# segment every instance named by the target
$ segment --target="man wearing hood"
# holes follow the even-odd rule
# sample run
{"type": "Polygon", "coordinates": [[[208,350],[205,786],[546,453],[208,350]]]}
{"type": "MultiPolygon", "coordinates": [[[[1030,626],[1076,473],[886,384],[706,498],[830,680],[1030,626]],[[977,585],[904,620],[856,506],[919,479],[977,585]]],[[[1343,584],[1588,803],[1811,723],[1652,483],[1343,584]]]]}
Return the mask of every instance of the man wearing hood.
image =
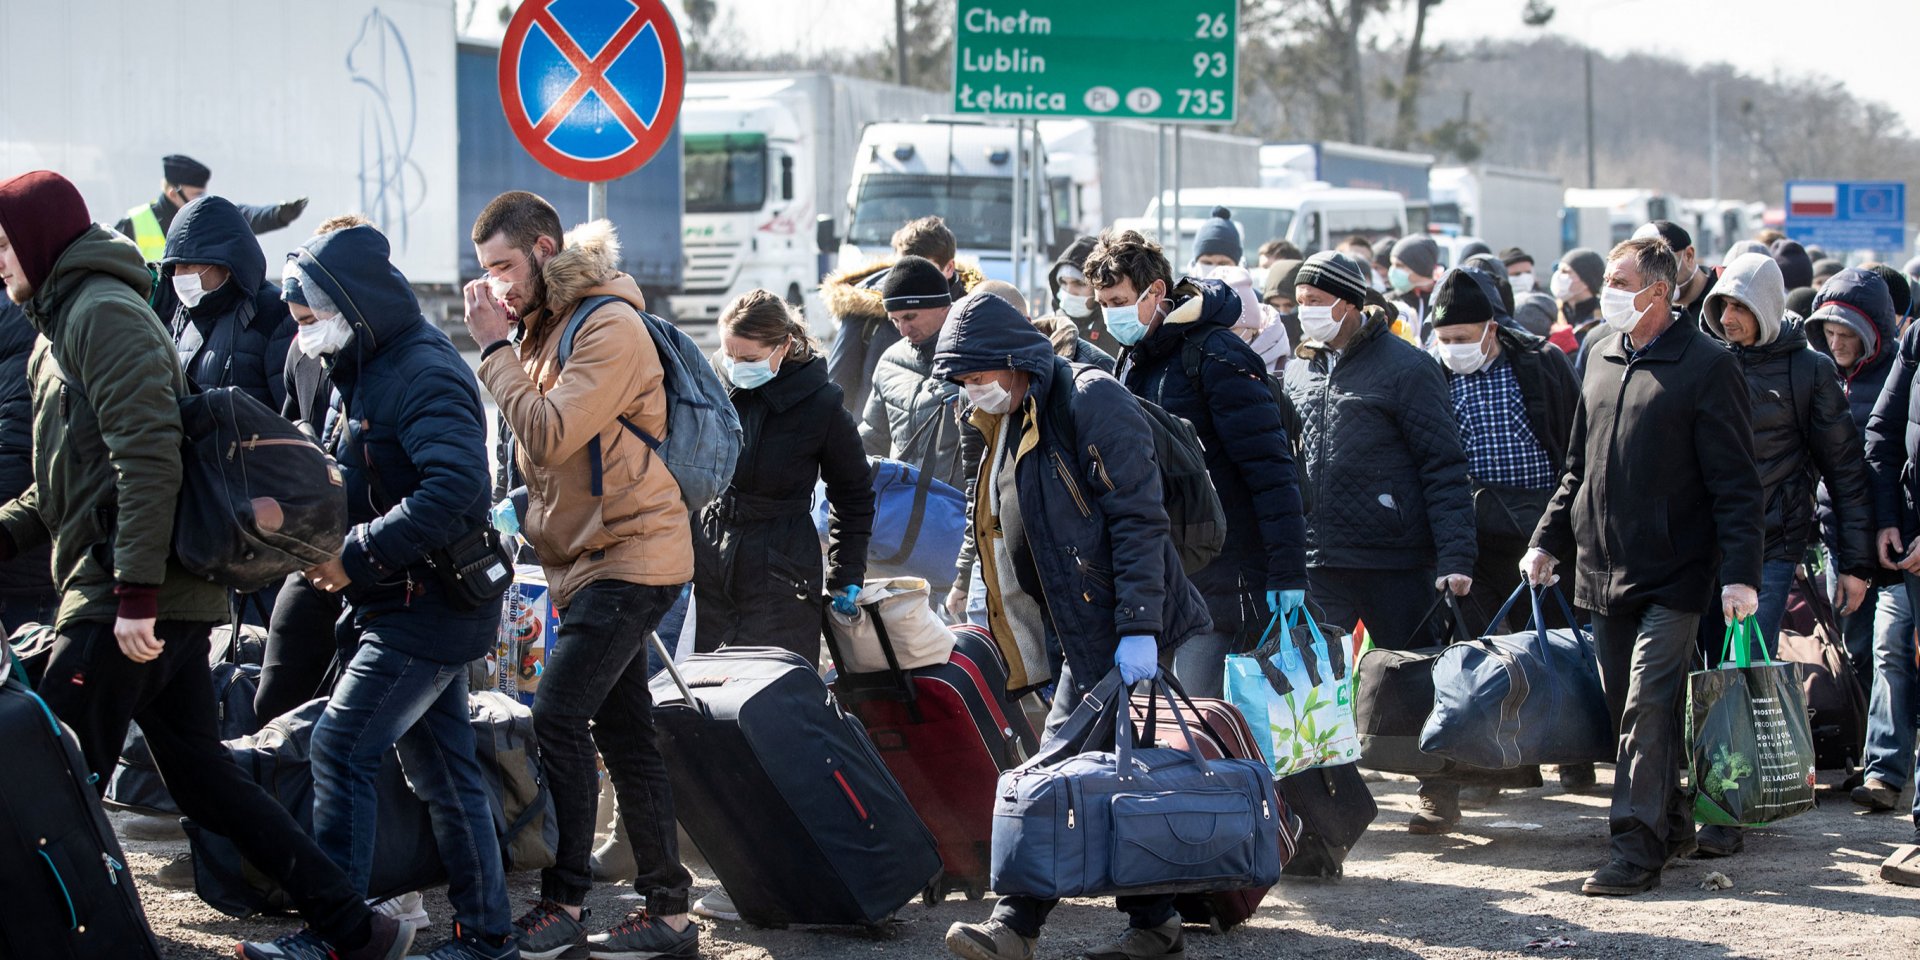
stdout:
{"type": "Polygon", "coordinates": [[[239,208],[220,196],[202,196],[184,207],[168,232],[165,253],[160,261],[161,275],[170,281],[180,306],[171,319],[173,338],[190,381],[203,388],[234,386],[273,409],[281,409],[286,403],[285,370],[296,327],[273,284],[265,279],[265,259],[239,208]]]}
{"type": "Polygon", "coordinates": [[[1117,356],[1123,346],[1114,341],[1094,300],[1093,289],[1084,272],[1085,261],[1099,239],[1093,236],[1079,236],[1055,260],[1048,274],[1048,284],[1053,306],[1059,315],[1070,319],[1077,331],[1079,340],[1098,349],[1110,358],[1117,356]]]}
{"type": "Polygon", "coordinates": [[[516,463],[529,488],[523,530],[543,569],[562,618],[532,709],[553,794],[559,838],[554,866],[542,872],[540,899],[514,926],[522,953],[535,958],[595,952],[682,956],[697,953],[698,929],[688,921],[690,876],[680,862],[670,788],[651,720],[647,640],[695,572],[691,519],[675,479],[644,437],[666,437],[668,413],[663,361],[642,316],[645,301],[635,280],[618,269],[620,246],[611,223],[597,219],[563,234],[558,213],[545,199],[525,191],[508,191],[488,202],[470,231],[478,262],[489,274],[466,287],[466,324],[483,350],[479,374],[513,434],[516,463]],[[598,785],[596,746],[604,759],[638,869],[633,891],[642,900],[633,912],[604,933],[587,934],[582,908],[593,883],[591,864],[598,785]],[[602,298],[581,321],[564,365],[559,356],[563,328],[589,298],[602,298]]]}
{"type": "Polygon", "coordinates": [[[1225,656],[1248,631],[1258,634],[1273,614],[1300,609],[1307,585],[1300,497],[1292,451],[1264,360],[1232,331],[1245,304],[1221,281],[1184,278],[1176,284],[1159,246],[1133,230],[1105,234],[1086,264],[1109,327],[1129,349],[1123,354],[1120,377],[1131,392],[1192,423],[1206,453],[1208,471],[1226,516],[1226,539],[1220,555],[1192,578],[1206,600],[1215,629],[1180,648],[1174,668],[1184,687],[1197,696],[1221,697],[1225,656]]]}
{"type": "Polygon", "coordinates": [[[893,458],[932,472],[934,478],[959,489],[965,478],[957,416],[959,389],[956,385],[931,375],[937,339],[954,303],[948,278],[938,265],[924,258],[908,256],[893,264],[882,286],[884,306],[901,339],[886,349],[875,369],[860,431],[868,455],[893,458]]]}
{"type": "MultiPolygon", "coordinates": [[[[866,409],[876,368],[885,352],[901,339],[884,302],[883,288],[896,263],[878,262],[832,275],[823,280],[820,291],[838,331],[829,349],[829,373],[835,384],[842,388],[847,407],[857,418],[866,409]]],[[[908,222],[890,238],[896,258],[918,257],[932,262],[945,278],[950,302],[960,299],[985,278],[975,267],[957,261],[957,239],[939,216],[929,216],[908,222]]]]}
{"type": "Polygon", "coordinates": [[[1610,815],[1611,859],[1581,885],[1586,895],[1627,896],[1657,887],[1665,864],[1694,847],[1691,802],[1679,788],[1686,747],[1680,721],[1700,617],[1715,583],[1721,583],[1720,612],[1730,621],[1754,614],[1762,564],[1764,493],[1755,461],[1749,390],[1738,361],[1694,324],[1678,322],[1671,305],[1677,263],[1663,238],[1623,241],[1610,254],[1600,312],[1610,332],[1593,337],[1591,374],[1584,377],[1564,472],[1522,562],[1526,580],[1541,587],[1556,582],[1555,569],[1572,557],[1576,605],[1593,613],[1593,636],[1603,686],[1619,743],[1610,815]]]}
{"type": "MultiPolygon", "coordinates": [[[[151,203],[132,207],[114,227],[117,232],[134,240],[146,262],[158,262],[164,254],[166,239],[176,214],[194,200],[206,194],[212,170],[192,158],[182,155],[170,155],[162,158],[163,184],[160,196],[151,203]]],[[[307,199],[303,197],[277,205],[236,205],[250,233],[261,234],[282,228],[297,220],[307,206],[307,199]]]]}
{"type": "MultiPolygon", "coordinates": [[[[1874,572],[1872,497],[1862,453],[1862,441],[1831,358],[1808,348],[1800,319],[1785,316],[1785,291],[1776,262],[1761,254],[1746,254],[1727,265],[1705,300],[1703,318],[1707,330],[1729,346],[1745,375],[1751,400],[1753,445],[1765,502],[1765,542],[1756,620],[1769,657],[1773,656],[1786,601],[1807,544],[1816,537],[1815,489],[1822,484],[1831,492],[1840,519],[1839,550],[1834,572],[1839,584],[1836,612],[1844,617],[1860,608],[1874,572]]],[[[1711,825],[1698,832],[1699,856],[1729,856],[1743,848],[1741,830],[1711,825]]],[[[1711,644],[1722,636],[1726,625],[1710,617],[1700,636],[1711,644]]]]}
{"type": "MultiPolygon", "coordinates": [[[[1128,684],[1153,677],[1174,649],[1209,630],[1206,604],[1184,574],[1168,528],[1159,472],[1151,455],[1154,440],[1144,412],[1113,376],[1054,357],[1047,340],[999,297],[974,295],[961,303],[939,334],[932,375],[963,385],[987,451],[970,501],[993,636],[1010,663],[1010,691],[1044,684],[1051,676],[1049,649],[1056,646],[1065,656],[1045,733],[1057,732],[1083,694],[1115,669],[1128,684]]],[[[945,939],[950,952],[966,960],[1032,960],[1041,928],[1058,902],[1007,895],[984,924],[954,923],[945,939]]],[[[1140,960],[1184,956],[1181,923],[1170,896],[1119,897],[1131,923],[1119,944],[1087,953],[1093,960],[1140,960]]]]}
{"type": "MultiPolygon", "coordinates": [[[[489,521],[485,417],[473,372],[445,334],[424,318],[407,279],[392,265],[388,240],[371,226],[355,226],[314,237],[290,254],[282,275],[282,295],[300,328],[294,345],[304,356],[321,357],[340,404],[322,441],[342,467],[351,524],[341,556],[304,573],[314,587],[344,596],[348,604],[337,629],[351,657],[313,731],[313,836],[363,895],[370,881],[378,828],[377,775],[384,758],[396,748],[413,788],[427,804],[456,919],[452,939],[428,955],[435,960],[491,960],[516,957],[499,847],[467,708],[467,665],[492,648],[499,617],[498,600],[471,605],[455,594],[433,567],[447,567],[449,548],[482,532],[489,521]]],[[[296,941],[272,956],[305,957],[296,941]]]]}
{"type": "MultiPolygon", "coordinates": [[[[59,633],[39,691],[53,713],[72,728],[102,794],[131,721],[139,721],[153,757],[182,813],[234,841],[250,863],[282,885],[311,927],[299,933],[319,952],[357,960],[399,960],[411,942],[411,933],[368,910],[355,886],[284,809],[237,766],[216,730],[214,693],[207,663],[211,626],[227,618],[224,590],[184,570],[170,558],[174,511],[182,480],[179,399],[188,388],[165,327],[147,304],[153,280],[136,245],[90,221],[78,189],[55,172],[35,171],[0,183],[0,282],[40,335],[26,370],[32,385],[34,483],[0,508],[0,559],[10,560],[51,540],[53,574],[62,596],[54,624],[59,633]]],[[[284,957],[284,953],[242,947],[242,957],[284,957]]]]}
{"type": "MultiPolygon", "coordinates": [[[[1306,516],[1309,593],[1326,621],[1346,630],[1363,621],[1377,647],[1410,650],[1430,644],[1426,617],[1440,588],[1463,598],[1470,593],[1476,553],[1475,524],[1465,456],[1443,376],[1429,355],[1391,334],[1394,317],[1386,306],[1370,302],[1361,267],[1345,255],[1325,250],[1308,259],[1298,273],[1296,291],[1305,342],[1285,375],[1285,387],[1302,419],[1306,500],[1312,505],[1306,516]]],[[[1420,808],[1408,825],[1415,834],[1448,833],[1459,820],[1458,783],[1435,781],[1421,784],[1420,808]]]]}

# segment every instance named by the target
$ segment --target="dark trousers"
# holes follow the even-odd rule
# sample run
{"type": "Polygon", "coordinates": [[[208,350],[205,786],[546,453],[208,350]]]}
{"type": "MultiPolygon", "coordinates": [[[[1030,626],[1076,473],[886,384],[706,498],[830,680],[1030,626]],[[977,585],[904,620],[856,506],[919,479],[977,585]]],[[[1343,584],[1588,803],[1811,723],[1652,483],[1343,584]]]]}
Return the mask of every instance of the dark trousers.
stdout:
{"type": "Polygon", "coordinates": [[[262,725],[311,699],[328,694],[321,687],[337,656],[336,624],[343,606],[342,597],[315,588],[299,573],[294,573],[281,585],[269,620],[264,659],[255,699],[255,712],[262,725]]]}
{"type": "Polygon", "coordinates": [[[250,864],[283,886],[309,925],[335,948],[352,949],[365,943],[371,932],[371,913],[349,881],[285,809],[241,771],[220,739],[216,724],[214,692],[208,662],[210,624],[160,621],[155,631],[165,648],[157,659],[141,665],[123,656],[108,622],[68,623],[54,649],[40,693],[57,716],[74,729],[91,770],[100,775],[96,785],[103,793],[131,721],[140,723],[159,773],[184,816],[233,841],[250,864]]]}
{"type": "Polygon", "coordinates": [[[59,595],[50,592],[40,595],[23,594],[0,597],[0,627],[9,636],[21,627],[31,623],[52,623],[59,604],[59,595]]]}
{"type": "Polygon", "coordinates": [[[1690,803],[1680,787],[1680,771],[1687,760],[1681,712],[1685,705],[1688,672],[1694,660],[1699,615],[1652,604],[1636,614],[1593,614],[1593,632],[1605,695],[1618,737],[1615,781],[1609,818],[1613,857],[1646,870],[1660,871],[1673,847],[1693,830],[1690,803]]]}
{"type": "MultiPolygon", "coordinates": [[[[1050,914],[1060,901],[1017,895],[1000,898],[991,916],[1024,937],[1038,938],[1050,914]]],[[[1174,898],[1169,895],[1116,896],[1116,907],[1129,915],[1130,926],[1142,929],[1153,929],[1165,923],[1175,915],[1174,898]]],[[[1041,739],[1049,740],[1070,717],[1081,692],[1073,681],[1070,668],[1063,665],[1057,677],[1057,692],[1047,717],[1041,739]]],[[[1162,670],[1167,669],[1166,658],[1163,652],[1162,670]]]]}
{"type": "MultiPolygon", "coordinates": [[[[1375,647],[1392,650],[1420,649],[1436,642],[1433,625],[1424,619],[1438,595],[1434,586],[1435,574],[1431,568],[1384,570],[1309,566],[1309,605],[1323,622],[1351,632],[1357,622],[1364,622],[1375,647]]],[[[1441,623],[1440,614],[1432,619],[1441,623]]]]}
{"type": "Polygon", "coordinates": [[[562,616],[556,645],[551,647],[533,707],[534,721],[555,803],[559,837],[556,864],[542,873],[542,896],[567,905],[581,905],[592,884],[591,860],[599,788],[595,750],[604,760],[639,871],[633,887],[657,917],[687,913],[691,877],[680,862],[671,790],[664,760],[656,742],[648,680],[647,638],[683,589],[601,579],[573,594],[562,616]]]}

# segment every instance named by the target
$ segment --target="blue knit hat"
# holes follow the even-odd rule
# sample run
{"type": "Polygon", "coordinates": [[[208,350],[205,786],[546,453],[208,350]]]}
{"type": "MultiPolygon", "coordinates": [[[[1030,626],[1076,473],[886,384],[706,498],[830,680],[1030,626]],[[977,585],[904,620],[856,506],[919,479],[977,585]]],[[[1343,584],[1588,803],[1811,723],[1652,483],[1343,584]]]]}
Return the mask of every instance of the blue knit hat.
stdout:
{"type": "Polygon", "coordinates": [[[1243,246],[1239,231],[1231,219],[1232,215],[1230,209],[1216,206],[1210,216],[1196,231],[1193,252],[1193,259],[1212,254],[1223,254],[1238,262],[1243,259],[1243,246]]]}

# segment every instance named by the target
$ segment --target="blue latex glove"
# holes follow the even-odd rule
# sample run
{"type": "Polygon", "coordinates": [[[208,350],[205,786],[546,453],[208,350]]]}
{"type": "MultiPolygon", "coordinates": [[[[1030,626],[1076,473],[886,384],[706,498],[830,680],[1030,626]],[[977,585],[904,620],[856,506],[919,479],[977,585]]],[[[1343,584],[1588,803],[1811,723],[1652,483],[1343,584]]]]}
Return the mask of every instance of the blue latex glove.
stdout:
{"type": "Polygon", "coordinates": [[[490,512],[491,523],[498,532],[505,536],[517,536],[521,531],[519,511],[510,496],[493,505],[490,512]]]}
{"type": "Polygon", "coordinates": [[[847,585],[840,593],[833,595],[831,602],[834,610],[841,615],[850,617],[855,615],[857,609],[856,600],[862,588],[858,585],[847,585]]]}
{"type": "Polygon", "coordinates": [[[1149,679],[1158,674],[1158,647],[1153,637],[1144,635],[1129,635],[1121,638],[1114,657],[1115,663],[1119,668],[1124,682],[1130,684],[1149,679]]]}
{"type": "Polygon", "coordinates": [[[1268,590],[1266,596],[1267,602],[1272,613],[1287,619],[1295,612],[1303,612],[1306,592],[1302,590],[1268,590]]]}

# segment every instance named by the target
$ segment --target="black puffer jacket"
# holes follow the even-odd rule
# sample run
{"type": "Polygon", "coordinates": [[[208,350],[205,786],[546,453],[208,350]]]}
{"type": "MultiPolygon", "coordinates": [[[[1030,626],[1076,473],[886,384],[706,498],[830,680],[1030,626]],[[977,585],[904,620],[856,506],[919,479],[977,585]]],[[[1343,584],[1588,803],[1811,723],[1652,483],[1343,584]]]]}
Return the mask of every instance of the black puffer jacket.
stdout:
{"type": "Polygon", "coordinates": [[[1327,351],[1302,348],[1303,363],[1289,364],[1284,384],[1303,420],[1306,479],[1313,507],[1307,516],[1307,563],[1312,566],[1382,569],[1435,568],[1437,575],[1471,575],[1476,555],[1476,526],[1465,459],[1441,367],[1430,356],[1388,332],[1393,317],[1383,308],[1369,306],[1360,330],[1333,363],[1327,351]]]}
{"type": "MultiPolygon", "coordinates": [[[[33,484],[32,384],[28,374],[28,362],[38,333],[21,307],[0,296],[0,503],[12,500],[33,484]]],[[[55,592],[51,577],[51,543],[43,543],[0,565],[0,596],[53,596],[55,592]]]]}
{"type": "Polygon", "coordinates": [[[1131,392],[1192,423],[1205,450],[1208,471],[1226,516],[1226,540],[1220,556],[1191,578],[1206,598],[1216,631],[1231,632],[1241,627],[1243,598],[1262,604],[1267,590],[1306,589],[1305,532],[1298,477],[1279,408],[1261,374],[1266,363],[1230,329],[1239,318],[1241,299],[1221,281],[1182,279],[1174,288],[1168,314],[1156,329],[1123,356],[1122,380],[1131,392]],[[1189,345],[1198,350],[1197,376],[1190,378],[1186,370],[1189,345]]]}
{"type": "Polygon", "coordinates": [[[171,331],[177,346],[198,340],[185,365],[188,378],[199,387],[234,386],[277,411],[285,407],[287,356],[297,330],[275,284],[266,281],[264,256],[241,210],[222,197],[207,195],[188,203],[172,221],[161,266],[168,276],[179,264],[217,264],[231,272],[228,280],[193,307],[178,306],[171,319],[171,331]]]}
{"type": "MultiPolygon", "coordinates": [[[[1806,338],[1814,351],[1832,357],[1828,328],[1837,323],[1860,337],[1864,356],[1839,374],[1851,416],[1864,443],[1867,426],[1899,351],[1900,335],[1893,301],[1882,280],[1868,272],[1849,269],[1826,284],[1817,300],[1813,315],[1805,325],[1806,338]],[[1836,299],[1830,310],[1822,309],[1836,299]]],[[[1821,487],[1817,508],[1822,538],[1831,550],[1839,549],[1840,529],[1829,488],[1821,487]]],[[[1875,562],[1875,585],[1890,585],[1900,582],[1900,573],[1879,567],[1875,562]]]]}

